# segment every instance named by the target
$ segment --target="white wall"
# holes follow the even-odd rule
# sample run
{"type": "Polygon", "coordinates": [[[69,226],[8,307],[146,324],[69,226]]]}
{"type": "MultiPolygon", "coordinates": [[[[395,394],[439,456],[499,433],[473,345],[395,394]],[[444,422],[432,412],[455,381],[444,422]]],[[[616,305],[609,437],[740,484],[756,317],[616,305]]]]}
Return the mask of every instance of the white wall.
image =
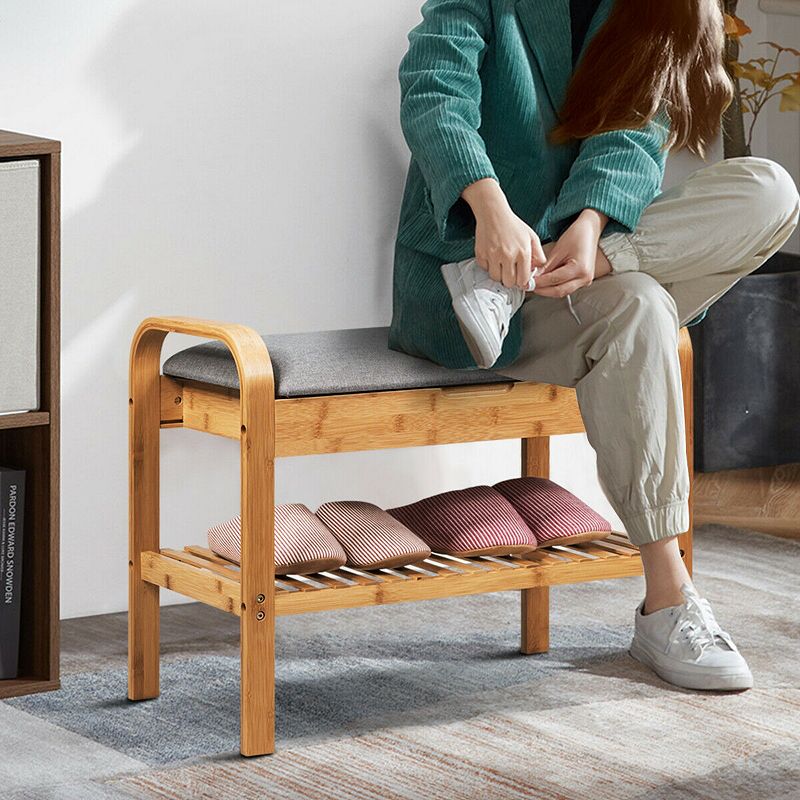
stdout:
{"type": "MultiPolygon", "coordinates": [[[[390,320],[392,247],[408,154],[399,129],[396,67],[406,48],[406,33],[418,20],[421,0],[335,0],[237,0],[83,0],[68,4],[47,0],[8,0],[0,11],[0,101],[4,128],[59,138],[63,143],[63,319],[62,608],[65,617],[121,610],[127,607],[127,361],[130,338],[139,320],[151,314],[184,314],[246,323],[266,333],[384,325],[390,320]]],[[[451,488],[493,482],[519,473],[519,444],[510,442],[284,459],[277,464],[278,501],[319,502],[351,496],[390,506],[451,488]]],[[[162,542],[168,547],[203,541],[207,526],[236,512],[238,495],[237,445],[183,430],[163,433],[162,542]]],[[[593,454],[582,435],[562,437],[555,443],[553,476],[618,523],[596,483],[593,454]]],[[[670,160],[667,182],[701,165],[680,156],[670,160]]],[[[166,354],[190,343],[177,337],[168,340],[166,354]]],[[[165,603],[179,599],[165,591],[165,603]]]]}
{"type": "MultiPolygon", "coordinates": [[[[757,119],[751,148],[753,155],[763,155],[773,159],[784,165],[800,185],[800,112],[779,112],[779,98],[775,97],[770,100],[757,119]]],[[[761,11],[757,0],[739,0],[738,13],[753,30],[741,40],[740,61],[760,57],[773,57],[773,49],[759,42],[772,41],[782,46],[800,49],[800,3],[795,2],[797,7],[794,14],[765,13],[761,11]]],[[[777,74],[800,69],[800,59],[790,53],[783,53],[778,62],[777,74]]],[[[800,226],[781,249],[800,254],[800,226]]],[[[749,125],[752,117],[745,114],[745,124],[749,125]]]]}

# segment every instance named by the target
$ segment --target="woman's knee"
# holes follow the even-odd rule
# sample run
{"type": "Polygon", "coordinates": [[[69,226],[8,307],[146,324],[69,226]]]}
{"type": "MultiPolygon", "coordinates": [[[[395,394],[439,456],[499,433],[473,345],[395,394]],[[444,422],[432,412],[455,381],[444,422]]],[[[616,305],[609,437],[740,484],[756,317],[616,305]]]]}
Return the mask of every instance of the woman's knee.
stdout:
{"type": "Polygon", "coordinates": [[[608,288],[615,293],[616,304],[613,313],[617,325],[623,324],[640,331],[645,339],[660,338],[666,334],[671,340],[673,333],[676,337],[679,327],[679,317],[675,299],[652,275],[638,271],[627,271],[600,280],[608,280],[608,288]]]}
{"type": "Polygon", "coordinates": [[[790,173],[778,162],[768,158],[757,156],[744,156],[722,160],[714,166],[728,173],[737,181],[744,181],[747,186],[747,212],[750,219],[756,218],[763,222],[764,227],[772,226],[777,229],[796,226],[800,217],[800,194],[790,173]]]}

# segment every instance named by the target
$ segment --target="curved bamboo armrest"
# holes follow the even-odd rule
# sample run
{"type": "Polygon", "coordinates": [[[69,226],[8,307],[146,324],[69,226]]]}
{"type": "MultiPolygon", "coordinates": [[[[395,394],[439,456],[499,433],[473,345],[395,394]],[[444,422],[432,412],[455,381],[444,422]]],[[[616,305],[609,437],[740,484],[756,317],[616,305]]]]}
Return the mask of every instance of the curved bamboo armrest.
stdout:
{"type": "Polygon", "coordinates": [[[160,358],[163,342],[168,333],[177,333],[218,340],[227,346],[235,361],[239,378],[243,407],[247,395],[252,395],[254,389],[274,398],[274,376],[267,348],[262,338],[254,329],[238,324],[221,322],[189,317],[148,317],[140,323],[133,338],[130,357],[131,385],[134,381],[134,372],[141,369],[154,356],[160,358]]]}
{"type": "MultiPolygon", "coordinates": [[[[188,317],[150,317],[142,321],[133,337],[130,360],[130,423],[132,468],[137,468],[137,455],[146,452],[154,443],[147,438],[158,437],[160,417],[160,359],[163,342],[168,333],[178,333],[219,340],[228,347],[235,361],[240,381],[241,442],[242,452],[242,561],[247,559],[245,539],[244,528],[257,529],[254,535],[263,540],[259,534],[264,528],[264,518],[247,520],[254,507],[266,515],[268,499],[270,520],[272,516],[272,477],[275,437],[274,376],[267,348],[259,333],[246,326],[188,317]],[[260,484],[265,488],[264,470],[268,473],[270,489],[257,499],[248,488],[260,484]]],[[[272,526],[271,521],[268,527],[271,537],[272,526]]]]}
{"type": "Polygon", "coordinates": [[[131,565],[138,572],[138,556],[144,550],[159,550],[158,529],[159,507],[158,491],[160,414],[160,360],[163,341],[170,332],[220,340],[229,348],[236,364],[240,382],[241,446],[242,590],[242,610],[272,614],[274,571],[274,484],[275,416],[274,376],[267,348],[260,334],[246,326],[186,317],[152,317],[144,320],[138,327],[132,341],[130,359],[130,377],[131,565]]]}

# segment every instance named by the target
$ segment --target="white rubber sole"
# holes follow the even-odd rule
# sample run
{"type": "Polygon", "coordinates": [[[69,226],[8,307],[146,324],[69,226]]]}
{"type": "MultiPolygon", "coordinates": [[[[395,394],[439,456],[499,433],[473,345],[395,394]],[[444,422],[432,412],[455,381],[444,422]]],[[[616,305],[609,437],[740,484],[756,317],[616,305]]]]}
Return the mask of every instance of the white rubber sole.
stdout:
{"type": "Polygon", "coordinates": [[[753,688],[753,677],[749,670],[733,669],[728,670],[693,668],[686,665],[682,667],[679,662],[669,663],[663,654],[655,655],[641,639],[634,637],[629,652],[632,657],[649,667],[660,677],[668,683],[684,688],[709,691],[737,691],[753,688]]]}
{"type": "Polygon", "coordinates": [[[502,351],[502,342],[498,335],[486,321],[479,306],[472,298],[470,288],[463,279],[464,267],[462,262],[454,262],[441,265],[441,272],[451,296],[454,310],[458,323],[471,354],[479,367],[488,369],[498,360],[502,351]]]}

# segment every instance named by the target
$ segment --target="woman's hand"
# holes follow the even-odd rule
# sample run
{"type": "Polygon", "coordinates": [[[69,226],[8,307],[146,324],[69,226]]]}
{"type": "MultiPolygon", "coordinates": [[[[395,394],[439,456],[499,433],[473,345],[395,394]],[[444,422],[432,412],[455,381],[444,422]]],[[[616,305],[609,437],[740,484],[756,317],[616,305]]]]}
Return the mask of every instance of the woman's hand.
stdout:
{"type": "Polygon", "coordinates": [[[462,192],[463,197],[472,209],[476,220],[475,257],[479,266],[486,270],[492,278],[507,287],[527,288],[533,267],[543,265],[546,259],[539,237],[528,225],[513,212],[498,182],[488,177],[473,183],[462,192]]]}
{"type": "Polygon", "coordinates": [[[555,243],[549,253],[541,275],[536,278],[536,286],[533,293],[545,296],[560,298],[572,293],[578,288],[591,284],[594,279],[610,272],[610,265],[598,247],[599,238],[609,217],[596,210],[590,208],[583,210],[555,243]]]}

